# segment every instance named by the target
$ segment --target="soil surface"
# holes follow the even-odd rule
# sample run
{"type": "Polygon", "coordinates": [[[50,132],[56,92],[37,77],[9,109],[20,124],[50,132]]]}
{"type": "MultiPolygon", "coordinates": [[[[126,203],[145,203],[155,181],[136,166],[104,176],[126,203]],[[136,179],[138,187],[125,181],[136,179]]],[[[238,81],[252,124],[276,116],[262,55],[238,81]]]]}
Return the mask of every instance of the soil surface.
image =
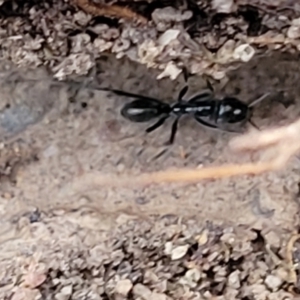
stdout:
{"type": "MultiPolygon", "coordinates": [[[[92,184],[86,180],[98,174],[105,176],[116,174],[128,175],[180,167],[195,167],[253,160],[251,156],[231,154],[226,144],[235,134],[206,129],[190,118],[182,118],[174,145],[167,147],[172,122],[168,121],[159,129],[149,134],[144,134],[148,124],[131,123],[120,116],[120,109],[129,99],[90,88],[90,83],[112,87],[172,101],[184,84],[183,78],[173,81],[156,79],[158,73],[126,60],[117,60],[109,56],[102,56],[92,77],[65,82],[54,82],[44,69],[38,69],[33,71],[18,69],[3,61],[1,66],[0,129],[2,141],[0,145],[0,170],[1,176],[0,223],[0,291],[1,299],[250,299],[296,299],[298,290],[297,250],[293,249],[299,226],[299,204],[300,160],[296,157],[284,171],[256,177],[247,176],[231,179],[201,182],[194,185],[165,184],[143,187],[136,185],[119,187],[114,183],[92,184]]],[[[213,82],[218,95],[235,95],[249,103],[267,92],[272,94],[255,108],[253,120],[260,128],[288,123],[300,116],[299,57],[271,52],[270,56],[259,57],[228,75],[230,79],[225,87],[213,82]]],[[[191,76],[189,96],[205,87],[205,80],[191,76]]]]}

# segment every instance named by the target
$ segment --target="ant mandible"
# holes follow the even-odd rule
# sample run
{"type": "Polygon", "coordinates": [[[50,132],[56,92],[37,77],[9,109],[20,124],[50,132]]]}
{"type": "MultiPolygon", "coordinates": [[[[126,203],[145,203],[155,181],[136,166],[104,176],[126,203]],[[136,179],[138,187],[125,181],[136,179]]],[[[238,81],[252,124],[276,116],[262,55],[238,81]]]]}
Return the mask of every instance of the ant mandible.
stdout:
{"type": "Polygon", "coordinates": [[[188,90],[188,86],[184,86],[181,90],[175,103],[171,105],[157,99],[141,95],[114,89],[105,88],[101,88],[101,90],[113,92],[118,95],[135,98],[137,99],[129,103],[125,104],[121,110],[121,115],[125,118],[133,122],[147,122],[159,118],[158,121],[145,130],[147,133],[151,132],[162,126],[171,115],[175,115],[175,120],[173,123],[169,143],[173,145],[178,126],[179,119],[184,115],[191,115],[198,122],[204,126],[229,132],[239,132],[239,131],[226,128],[224,126],[235,123],[244,123],[248,122],[258,129],[256,125],[251,120],[254,105],[266,98],[267,94],[264,95],[248,105],[236,98],[227,96],[222,99],[216,99],[213,95],[214,89],[208,80],[207,83],[209,88],[196,95],[187,100],[183,99],[188,90]],[[205,118],[209,119],[206,122],[205,118]]]}

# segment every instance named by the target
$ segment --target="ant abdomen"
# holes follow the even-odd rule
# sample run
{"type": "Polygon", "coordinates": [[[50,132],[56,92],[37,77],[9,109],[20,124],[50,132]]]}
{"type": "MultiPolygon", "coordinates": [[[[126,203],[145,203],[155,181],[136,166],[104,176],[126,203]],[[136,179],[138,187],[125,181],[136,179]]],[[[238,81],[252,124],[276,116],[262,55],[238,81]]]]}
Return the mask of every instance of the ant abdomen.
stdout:
{"type": "Polygon", "coordinates": [[[127,119],[133,122],[147,122],[162,115],[164,113],[169,114],[170,110],[170,106],[166,104],[159,101],[154,101],[153,99],[145,100],[147,99],[142,99],[140,100],[138,99],[134,101],[125,105],[121,110],[121,115],[127,119]]]}

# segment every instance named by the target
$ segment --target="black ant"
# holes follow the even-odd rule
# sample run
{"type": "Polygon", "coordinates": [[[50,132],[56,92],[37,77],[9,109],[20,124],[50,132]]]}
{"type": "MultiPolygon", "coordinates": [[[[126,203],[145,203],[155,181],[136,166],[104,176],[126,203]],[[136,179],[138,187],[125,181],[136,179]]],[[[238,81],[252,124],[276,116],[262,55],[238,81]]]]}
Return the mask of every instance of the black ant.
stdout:
{"type": "Polygon", "coordinates": [[[250,120],[253,110],[253,106],[265,98],[269,94],[266,94],[248,105],[233,97],[225,97],[222,99],[217,99],[213,97],[213,89],[210,83],[208,82],[209,89],[203,91],[187,100],[183,100],[184,95],[188,92],[188,86],[183,87],[179,94],[176,102],[171,105],[165,103],[160,100],[140,95],[118,90],[106,88],[101,88],[101,90],[113,92],[118,95],[130,97],[137,99],[129,103],[125,104],[121,110],[121,115],[125,118],[133,122],[147,122],[153,119],[160,117],[156,123],[146,129],[147,133],[151,132],[163,125],[166,120],[173,114],[176,118],[172,127],[169,143],[172,144],[174,142],[179,120],[185,114],[191,115],[197,121],[204,126],[229,132],[241,132],[223,127],[229,124],[250,122],[254,127],[258,129],[256,125],[250,120]],[[208,117],[208,121],[203,120],[208,117]]]}

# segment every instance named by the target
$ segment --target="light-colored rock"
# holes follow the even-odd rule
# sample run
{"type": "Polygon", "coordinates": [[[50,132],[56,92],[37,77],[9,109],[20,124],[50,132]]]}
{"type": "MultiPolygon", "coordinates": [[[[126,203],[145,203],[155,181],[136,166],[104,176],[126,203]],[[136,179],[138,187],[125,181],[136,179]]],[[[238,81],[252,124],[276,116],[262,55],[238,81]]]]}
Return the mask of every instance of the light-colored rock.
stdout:
{"type": "Polygon", "coordinates": [[[132,282],[128,279],[126,279],[118,281],[116,285],[115,290],[116,293],[121,295],[125,297],[127,296],[129,292],[132,288],[133,286],[132,282]]]}
{"type": "Polygon", "coordinates": [[[140,284],[136,284],[133,288],[133,294],[137,297],[141,297],[143,299],[148,300],[151,296],[152,293],[150,289],[144,285],[140,284]]]}
{"type": "Polygon", "coordinates": [[[248,44],[242,44],[235,48],[233,55],[234,59],[239,60],[240,60],[243,62],[247,62],[251,60],[255,53],[255,51],[253,47],[248,44]]]}
{"type": "Polygon", "coordinates": [[[167,255],[171,255],[173,247],[173,243],[171,242],[166,242],[165,245],[164,250],[164,254],[167,255]]]}
{"type": "Polygon", "coordinates": [[[241,271],[237,270],[233,272],[229,275],[228,280],[228,285],[231,287],[235,289],[239,289],[241,285],[240,284],[240,272],[241,271]]]}
{"type": "Polygon", "coordinates": [[[212,8],[216,10],[219,13],[228,13],[228,14],[233,12],[236,11],[237,7],[234,0],[212,0],[212,8]]]}
{"type": "Polygon", "coordinates": [[[279,290],[277,289],[281,286],[282,282],[282,279],[276,276],[272,275],[268,275],[265,280],[265,283],[267,287],[273,291],[279,290]]]}
{"type": "Polygon", "coordinates": [[[300,36],[300,18],[298,18],[293,20],[291,25],[288,30],[287,33],[288,38],[295,39],[299,38],[300,36]]]}
{"type": "Polygon", "coordinates": [[[182,245],[184,246],[179,246],[173,249],[171,254],[171,258],[172,260],[176,260],[181,258],[185,256],[188,250],[189,246],[190,245],[182,245]]]}

